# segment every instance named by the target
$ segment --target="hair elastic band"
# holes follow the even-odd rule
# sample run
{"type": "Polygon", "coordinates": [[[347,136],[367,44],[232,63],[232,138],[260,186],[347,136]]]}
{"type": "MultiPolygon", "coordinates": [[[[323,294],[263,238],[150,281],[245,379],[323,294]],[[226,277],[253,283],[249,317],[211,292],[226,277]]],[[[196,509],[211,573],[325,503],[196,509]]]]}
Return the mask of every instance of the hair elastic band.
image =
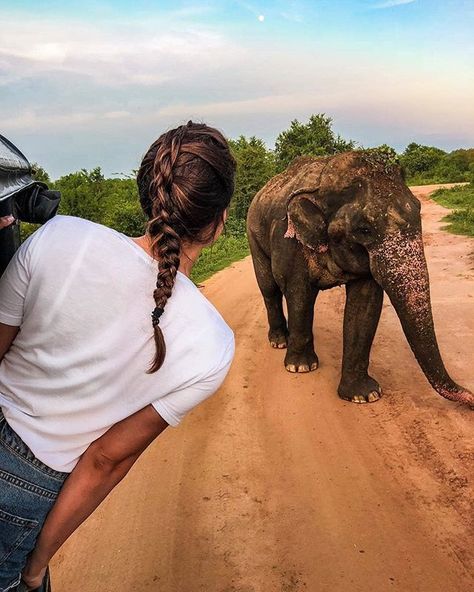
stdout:
{"type": "Polygon", "coordinates": [[[162,314],[163,314],[164,310],[164,309],[159,307],[155,307],[151,314],[153,327],[157,326],[159,323],[159,319],[162,314]]]}

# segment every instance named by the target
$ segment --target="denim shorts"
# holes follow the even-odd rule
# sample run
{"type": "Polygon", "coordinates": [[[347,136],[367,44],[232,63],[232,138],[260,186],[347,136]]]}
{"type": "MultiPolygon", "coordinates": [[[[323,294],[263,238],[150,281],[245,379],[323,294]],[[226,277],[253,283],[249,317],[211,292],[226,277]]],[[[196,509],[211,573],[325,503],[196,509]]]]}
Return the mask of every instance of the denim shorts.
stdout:
{"type": "Polygon", "coordinates": [[[34,548],[36,539],[65,479],[70,473],[56,471],[39,460],[9,425],[0,408],[0,592],[14,591],[19,584],[20,576],[28,555],[34,548]]]}

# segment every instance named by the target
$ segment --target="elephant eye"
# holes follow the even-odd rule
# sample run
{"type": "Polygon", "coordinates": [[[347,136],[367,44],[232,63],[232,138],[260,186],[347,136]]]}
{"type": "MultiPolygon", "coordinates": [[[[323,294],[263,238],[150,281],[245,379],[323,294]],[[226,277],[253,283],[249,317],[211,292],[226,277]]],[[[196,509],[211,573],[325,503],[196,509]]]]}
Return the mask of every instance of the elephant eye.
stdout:
{"type": "Polygon", "coordinates": [[[371,232],[370,228],[366,227],[361,227],[357,229],[358,232],[362,234],[367,235],[371,233],[371,232]]]}

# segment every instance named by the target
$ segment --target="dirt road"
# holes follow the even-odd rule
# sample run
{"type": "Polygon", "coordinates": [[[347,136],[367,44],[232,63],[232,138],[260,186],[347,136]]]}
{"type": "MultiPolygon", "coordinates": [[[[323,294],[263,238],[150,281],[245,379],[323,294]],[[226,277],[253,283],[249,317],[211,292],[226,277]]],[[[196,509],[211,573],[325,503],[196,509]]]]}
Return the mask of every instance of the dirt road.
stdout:
{"type": "MultiPolygon", "coordinates": [[[[238,351],[230,374],[220,392],[191,413],[178,429],[169,428],[152,446],[91,519],[66,543],[53,562],[54,592],[123,592],[155,590],[161,592],[464,592],[474,591],[474,413],[439,397],[428,384],[417,365],[390,304],[386,300],[372,353],[371,372],[381,383],[385,395],[377,403],[358,405],[340,400],[335,394],[340,370],[344,289],[336,289],[319,294],[315,318],[315,342],[322,367],[305,376],[286,373],[283,366],[284,352],[269,348],[264,307],[255,280],[249,257],[207,280],[204,291],[235,331],[238,351]]],[[[474,241],[439,231],[445,209],[424,198],[434,187],[413,188],[423,202],[424,237],[431,280],[433,310],[441,351],[452,378],[474,391],[474,241]]]]}

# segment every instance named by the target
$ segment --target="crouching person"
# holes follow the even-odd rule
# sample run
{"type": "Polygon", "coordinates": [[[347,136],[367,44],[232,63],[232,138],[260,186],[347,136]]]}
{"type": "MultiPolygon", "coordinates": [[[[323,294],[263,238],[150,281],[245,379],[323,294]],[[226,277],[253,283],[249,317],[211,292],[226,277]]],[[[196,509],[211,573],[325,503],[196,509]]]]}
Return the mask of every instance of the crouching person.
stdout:
{"type": "Polygon", "coordinates": [[[41,587],[47,566],[54,553],[124,477],[142,452],[169,425],[175,426],[192,409],[218,389],[227,374],[234,354],[234,333],[188,277],[202,248],[213,243],[222,231],[234,186],[235,163],[223,134],[203,124],[189,123],[161,135],[144,156],[138,175],[139,198],[147,220],[145,235],[133,238],[99,224],[71,216],[57,215],[32,234],[16,251],[0,281],[0,591],[41,587]]]}

